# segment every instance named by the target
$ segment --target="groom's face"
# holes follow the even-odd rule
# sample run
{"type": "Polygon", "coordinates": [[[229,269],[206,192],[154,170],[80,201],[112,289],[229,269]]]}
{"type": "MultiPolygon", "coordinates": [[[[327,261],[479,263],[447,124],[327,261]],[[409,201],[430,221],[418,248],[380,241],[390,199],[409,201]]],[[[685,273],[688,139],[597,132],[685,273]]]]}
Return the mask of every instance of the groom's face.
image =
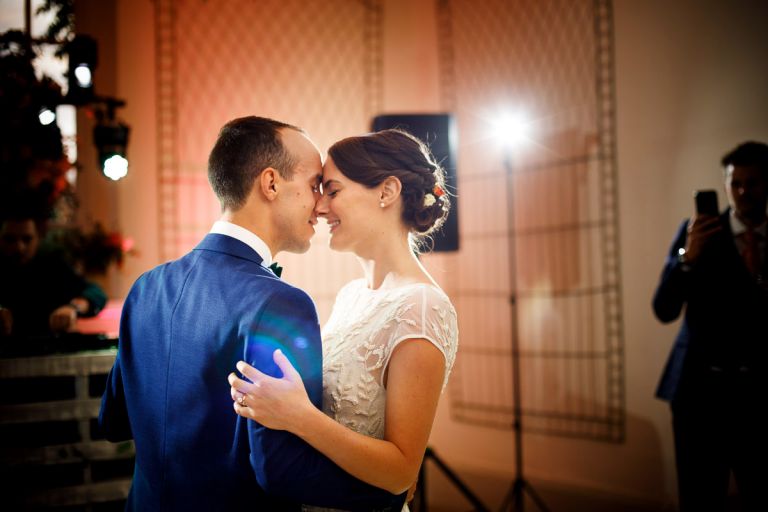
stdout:
{"type": "Polygon", "coordinates": [[[306,252],[310,246],[310,240],[314,233],[314,227],[317,223],[317,217],[314,211],[315,204],[320,196],[319,191],[320,181],[322,177],[322,166],[320,154],[313,142],[303,134],[291,129],[285,129],[280,131],[284,147],[295,157],[297,163],[291,180],[280,180],[276,219],[279,242],[276,252],[285,251],[299,253],[306,252]]]}

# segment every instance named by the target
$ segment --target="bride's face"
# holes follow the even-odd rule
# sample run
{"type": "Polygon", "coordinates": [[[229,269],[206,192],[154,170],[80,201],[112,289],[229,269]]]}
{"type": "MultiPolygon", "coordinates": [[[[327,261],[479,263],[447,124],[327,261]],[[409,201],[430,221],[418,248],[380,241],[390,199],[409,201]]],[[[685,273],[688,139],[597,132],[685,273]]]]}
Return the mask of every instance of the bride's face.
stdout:
{"type": "Polygon", "coordinates": [[[330,231],[330,247],[334,250],[346,252],[350,251],[361,256],[360,250],[370,246],[369,241],[373,241],[378,233],[379,205],[380,191],[376,188],[370,189],[346,177],[338,168],[329,156],[323,168],[323,192],[315,207],[316,216],[326,218],[330,231]]]}

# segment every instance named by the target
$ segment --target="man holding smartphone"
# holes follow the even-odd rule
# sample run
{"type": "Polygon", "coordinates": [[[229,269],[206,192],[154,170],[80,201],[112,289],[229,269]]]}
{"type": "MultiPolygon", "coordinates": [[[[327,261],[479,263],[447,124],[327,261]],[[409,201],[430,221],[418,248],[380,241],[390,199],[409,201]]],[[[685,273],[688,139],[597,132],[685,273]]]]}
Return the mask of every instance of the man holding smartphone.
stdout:
{"type": "Polygon", "coordinates": [[[725,189],[729,207],[718,214],[715,191],[699,191],[696,195],[697,215],[680,226],[668,255],[653,301],[654,312],[659,320],[666,323],[676,320],[684,309],[684,318],[657,390],[657,397],[671,403],[676,455],[680,511],[726,510],[730,473],[734,474],[744,510],[768,510],[768,426],[765,409],[768,398],[768,263],[766,256],[768,189],[768,144],[746,141],[722,157],[725,189]]]}

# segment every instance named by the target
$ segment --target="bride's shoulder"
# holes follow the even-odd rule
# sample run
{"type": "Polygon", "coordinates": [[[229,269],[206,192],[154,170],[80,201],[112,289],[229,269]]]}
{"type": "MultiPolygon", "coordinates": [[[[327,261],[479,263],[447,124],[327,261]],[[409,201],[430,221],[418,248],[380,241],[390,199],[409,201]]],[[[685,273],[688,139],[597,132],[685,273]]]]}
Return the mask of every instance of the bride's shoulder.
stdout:
{"type": "Polygon", "coordinates": [[[432,283],[419,282],[421,283],[415,283],[401,287],[399,293],[402,297],[415,302],[422,302],[427,308],[438,307],[446,308],[453,310],[453,306],[449,297],[440,287],[432,283]]]}
{"type": "MultiPolygon", "coordinates": [[[[398,324],[401,328],[409,329],[422,334],[424,338],[431,340],[443,350],[447,355],[455,353],[455,348],[458,342],[458,320],[456,311],[447,294],[439,287],[430,283],[416,283],[402,288],[397,312],[398,324]]],[[[398,331],[397,335],[402,335],[402,331],[398,331]]],[[[448,359],[452,361],[452,355],[448,359]]]]}

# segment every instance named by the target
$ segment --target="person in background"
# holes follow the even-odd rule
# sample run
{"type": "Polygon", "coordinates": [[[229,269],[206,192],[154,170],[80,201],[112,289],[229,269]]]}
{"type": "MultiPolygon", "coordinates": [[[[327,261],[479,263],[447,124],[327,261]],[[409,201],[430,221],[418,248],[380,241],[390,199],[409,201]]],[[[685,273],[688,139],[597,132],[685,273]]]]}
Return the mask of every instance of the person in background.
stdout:
{"type": "Polygon", "coordinates": [[[653,302],[654,315],[664,323],[675,321],[685,309],[683,321],[659,384],[656,396],[671,403],[681,512],[695,511],[726,510],[730,475],[732,471],[745,511],[768,511],[768,423],[765,406],[768,395],[768,264],[766,256],[766,209],[768,202],[768,145],[757,142],[745,142],[722,157],[724,185],[729,207],[719,215],[701,213],[681,224],[670,249],[653,302]]]}
{"type": "Polygon", "coordinates": [[[5,336],[24,337],[41,337],[68,331],[74,328],[78,316],[93,316],[99,313],[106,303],[107,297],[100,287],[77,274],[57,251],[41,247],[41,238],[44,222],[33,213],[21,208],[3,215],[0,225],[0,333],[5,336]]]}

